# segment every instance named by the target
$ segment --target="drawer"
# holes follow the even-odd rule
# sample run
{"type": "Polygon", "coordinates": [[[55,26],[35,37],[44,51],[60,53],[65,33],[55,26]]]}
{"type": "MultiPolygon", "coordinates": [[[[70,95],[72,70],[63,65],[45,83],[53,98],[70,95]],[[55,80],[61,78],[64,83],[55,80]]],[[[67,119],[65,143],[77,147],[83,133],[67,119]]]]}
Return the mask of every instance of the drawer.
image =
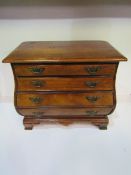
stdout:
{"type": "Polygon", "coordinates": [[[18,79],[17,77],[18,87],[17,85],[19,91],[59,91],[84,90],[112,90],[113,88],[113,78],[61,78],[63,77],[55,78],[43,77],[41,78],[29,78],[19,77],[18,79]]]}
{"type": "Polygon", "coordinates": [[[41,109],[17,109],[21,115],[26,116],[82,116],[80,115],[84,116],[88,116],[107,115],[112,111],[112,108],[91,108],[93,109],[87,108],[47,108],[43,109],[39,108],[41,109]]]}
{"type": "Polygon", "coordinates": [[[108,92],[110,91],[106,92],[101,92],[83,93],[28,93],[18,93],[16,96],[16,103],[17,107],[38,107],[55,106],[55,107],[60,106],[58,107],[66,106],[85,107],[92,106],[90,107],[101,106],[108,106],[113,105],[113,93],[112,91],[108,92]]]}
{"type": "Polygon", "coordinates": [[[44,65],[36,64],[13,64],[15,74],[18,76],[55,76],[72,75],[114,75],[116,70],[116,64],[78,64],[74,64],[56,65],[48,65],[42,64],[44,65]]]}

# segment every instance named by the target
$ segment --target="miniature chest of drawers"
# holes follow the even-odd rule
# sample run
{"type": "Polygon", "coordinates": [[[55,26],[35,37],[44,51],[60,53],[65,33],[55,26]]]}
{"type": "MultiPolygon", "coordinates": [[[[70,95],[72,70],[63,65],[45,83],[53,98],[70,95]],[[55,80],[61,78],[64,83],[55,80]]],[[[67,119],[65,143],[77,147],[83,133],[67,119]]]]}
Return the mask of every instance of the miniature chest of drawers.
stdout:
{"type": "Polygon", "coordinates": [[[116,100],[115,83],[116,73],[119,61],[126,61],[126,58],[117,51],[108,43],[104,41],[39,41],[33,42],[24,42],[2,61],[6,63],[11,63],[15,79],[15,86],[14,101],[16,110],[19,114],[24,116],[23,122],[26,129],[32,129],[35,124],[39,124],[41,122],[51,122],[60,123],[66,125],[76,122],[89,122],[97,126],[101,129],[107,129],[108,121],[107,115],[111,114],[115,108],[116,104],[116,100]]]}

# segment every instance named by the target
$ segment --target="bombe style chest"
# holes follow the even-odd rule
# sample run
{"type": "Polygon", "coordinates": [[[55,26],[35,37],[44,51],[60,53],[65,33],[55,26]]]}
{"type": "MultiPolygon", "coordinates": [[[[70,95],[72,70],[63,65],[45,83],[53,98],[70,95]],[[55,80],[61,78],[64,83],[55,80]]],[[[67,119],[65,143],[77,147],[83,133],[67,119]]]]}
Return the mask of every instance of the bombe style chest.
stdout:
{"type": "Polygon", "coordinates": [[[59,123],[66,125],[76,122],[89,122],[97,126],[101,129],[106,129],[109,121],[107,116],[114,111],[116,104],[116,100],[115,83],[116,73],[119,61],[126,61],[126,58],[113,48],[109,43],[102,41],[42,41],[38,42],[24,42],[18,47],[8,56],[2,62],[11,63],[15,79],[15,90],[14,97],[15,107],[18,113],[24,116],[23,122],[26,129],[32,129],[35,124],[39,124],[41,122],[52,122],[59,123]]]}

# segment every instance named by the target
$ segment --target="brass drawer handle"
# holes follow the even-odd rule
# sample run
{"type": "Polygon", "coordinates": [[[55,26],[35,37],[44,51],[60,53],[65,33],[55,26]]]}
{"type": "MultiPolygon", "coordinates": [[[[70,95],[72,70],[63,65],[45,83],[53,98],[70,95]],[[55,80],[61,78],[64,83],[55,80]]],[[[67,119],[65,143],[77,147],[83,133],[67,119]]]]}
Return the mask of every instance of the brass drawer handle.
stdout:
{"type": "Polygon", "coordinates": [[[96,96],[87,96],[86,99],[91,102],[93,103],[97,101],[100,97],[96,96]]]}
{"type": "Polygon", "coordinates": [[[36,87],[42,87],[46,84],[45,83],[44,81],[35,80],[31,82],[32,85],[36,87]]]}
{"type": "Polygon", "coordinates": [[[86,114],[90,116],[94,116],[97,115],[97,111],[86,111],[86,114]]]}
{"type": "Polygon", "coordinates": [[[100,69],[101,71],[101,66],[94,66],[90,67],[85,67],[85,70],[90,74],[96,74],[100,69]]]}
{"type": "Polygon", "coordinates": [[[43,99],[39,97],[29,97],[29,99],[32,103],[39,104],[41,102],[42,102],[43,99]]]}
{"type": "Polygon", "coordinates": [[[43,112],[33,112],[34,115],[41,116],[45,113],[43,112]]]}
{"type": "Polygon", "coordinates": [[[30,72],[37,74],[39,74],[44,73],[42,72],[46,69],[44,68],[34,67],[30,67],[28,68],[30,72]]]}
{"type": "Polygon", "coordinates": [[[87,86],[91,88],[97,87],[95,86],[99,83],[97,82],[86,81],[85,84],[87,86]]]}

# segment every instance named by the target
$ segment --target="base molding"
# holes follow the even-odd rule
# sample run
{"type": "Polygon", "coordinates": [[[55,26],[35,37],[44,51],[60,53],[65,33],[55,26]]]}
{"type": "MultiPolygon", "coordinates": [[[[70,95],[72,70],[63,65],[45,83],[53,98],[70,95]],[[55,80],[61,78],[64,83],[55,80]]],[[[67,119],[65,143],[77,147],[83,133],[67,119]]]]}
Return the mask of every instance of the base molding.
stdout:
{"type": "Polygon", "coordinates": [[[83,124],[88,123],[90,123],[96,126],[100,129],[102,130],[106,130],[107,128],[107,126],[109,122],[109,120],[107,116],[98,116],[83,118],[82,116],[81,118],[79,117],[75,118],[77,117],[65,118],[51,118],[47,117],[49,118],[43,117],[45,118],[39,117],[25,116],[23,120],[23,125],[24,123],[25,130],[32,130],[34,126],[40,124],[40,123],[51,124],[61,124],[65,126],[72,125],[70,124],[77,123],[83,124]]]}

